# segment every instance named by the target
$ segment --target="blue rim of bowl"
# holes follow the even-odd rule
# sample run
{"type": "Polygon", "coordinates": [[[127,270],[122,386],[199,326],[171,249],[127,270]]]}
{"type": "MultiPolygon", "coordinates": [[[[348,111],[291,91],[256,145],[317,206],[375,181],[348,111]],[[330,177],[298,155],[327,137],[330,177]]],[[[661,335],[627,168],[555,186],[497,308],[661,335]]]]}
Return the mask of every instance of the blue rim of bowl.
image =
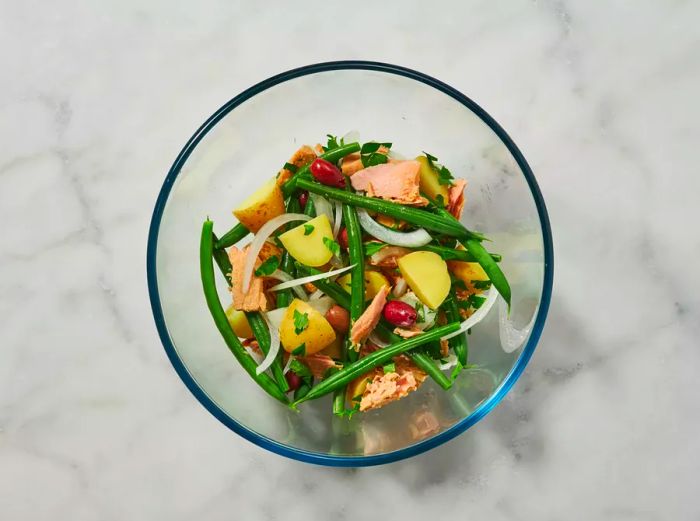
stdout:
{"type": "Polygon", "coordinates": [[[404,67],[378,62],[352,60],[328,62],[309,65],[284,72],[269,78],[249,88],[230,100],[214,113],[191,137],[176,158],[165,179],[157,199],[150,224],[147,251],[147,274],[149,294],[152,310],[159,335],[168,357],[181,379],[201,404],[222,423],[244,438],[267,450],[299,461],[330,466],[343,467],[371,466],[393,462],[414,456],[436,447],[452,439],[476,423],[492,410],[504,397],[521,375],[533,353],[543,330],[550,303],[553,283],[553,246],[550,224],[545,204],[534,175],[523,155],[504,129],[481,107],[456,89],[430,76],[404,67]],[[530,337],[514,366],[496,391],[467,417],[440,434],[407,447],[387,453],[367,456],[347,456],[318,453],[290,447],[250,430],[225,413],[198,385],[179,357],[169,335],[164,318],[157,284],[156,261],[158,235],[162,216],[171,189],[183,165],[202,138],[224,117],[236,107],[256,95],[278,84],[303,76],[337,70],[365,70],[382,72],[401,76],[418,81],[434,88],[451,97],[468,108],[493,130],[514,157],[526,179],[536,204],[542,230],[545,266],[542,294],[539,308],[530,337]]]}

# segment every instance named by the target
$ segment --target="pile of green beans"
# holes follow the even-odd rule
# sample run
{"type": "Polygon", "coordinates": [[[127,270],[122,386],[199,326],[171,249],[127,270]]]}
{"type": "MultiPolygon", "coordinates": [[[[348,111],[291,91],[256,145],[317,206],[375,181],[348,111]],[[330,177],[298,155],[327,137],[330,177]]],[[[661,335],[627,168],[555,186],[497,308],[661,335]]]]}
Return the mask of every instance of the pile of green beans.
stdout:
{"type": "Polygon", "coordinates": [[[329,376],[313,387],[305,397],[294,402],[293,406],[308,400],[315,399],[330,393],[339,388],[343,387],[356,378],[375,368],[388,362],[393,358],[410,350],[442,337],[459,329],[460,323],[451,323],[446,325],[437,327],[420,335],[395,343],[371,353],[355,362],[348,364],[338,371],[329,376]]]}
{"type": "Polygon", "coordinates": [[[227,316],[220,302],[215,283],[213,255],[214,251],[213,228],[213,222],[208,220],[203,223],[200,247],[200,273],[206,302],[216,326],[233,355],[253,380],[266,392],[271,396],[286,405],[290,404],[286,394],[282,391],[274,380],[265,374],[256,374],[257,364],[245,350],[229,324],[227,316]]]}
{"type": "MultiPolygon", "coordinates": [[[[468,350],[468,346],[466,332],[449,339],[449,344],[453,349],[456,356],[460,364],[463,366],[467,366],[468,350]]],[[[442,306],[448,321],[460,321],[461,319],[456,301],[455,289],[451,287],[450,294],[443,304],[442,306]]]]}

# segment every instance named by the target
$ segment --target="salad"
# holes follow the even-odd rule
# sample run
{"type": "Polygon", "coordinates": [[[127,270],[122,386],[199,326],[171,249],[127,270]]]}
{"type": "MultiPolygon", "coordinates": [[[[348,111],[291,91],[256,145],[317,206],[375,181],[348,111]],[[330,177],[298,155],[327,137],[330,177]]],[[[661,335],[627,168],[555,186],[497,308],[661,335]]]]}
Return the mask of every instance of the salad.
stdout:
{"type": "Polygon", "coordinates": [[[499,295],[510,305],[510,287],[499,265],[501,257],[485,249],[486,237],[461,225],[466,180],[456,178],[435,156],[424,152],[411,161],[396,158],[389,143],[348,143],[329,134],[326,146],[300,147],[278,173],[232,211],[239,223],[219,239],[214,233],[212,220],[204,221],[200,251],[201,275],[205,297],[217,328],[239,363],[266,393],[294,409],[301,403],[332,394],[332,412],[340,416],[376,409],[408,395],[430,378],[446,391],[468,364],[468,332],[489,312],[499,295]],[[215,262],[228,283],[232,302],[225,311],[216,292],[214,266],[215,262]],[[252,233],[252,239],[242,247],[240,243],[252,233]]]}

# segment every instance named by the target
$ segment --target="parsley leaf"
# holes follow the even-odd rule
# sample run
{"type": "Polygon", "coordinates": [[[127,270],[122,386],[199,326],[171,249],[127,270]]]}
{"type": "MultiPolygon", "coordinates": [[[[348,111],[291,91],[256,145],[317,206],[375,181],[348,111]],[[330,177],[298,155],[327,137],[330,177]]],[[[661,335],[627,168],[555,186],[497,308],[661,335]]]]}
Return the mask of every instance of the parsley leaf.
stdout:
{"type": "Polygon", "coordinates": [[[425,313],[423,305],[421,302],[416,302],[414,308],[416,310],[417,316],[416,321],[417,323],[421,323],[425,322],[425,313]]]}
{"type": "Polygon", "coordinates": [[[298,167],[288,162],[286,162],[283,167],[283,169],[285,169],[289,171],[293,174],[297,172],[298,171],[298,167]]]}
{"type": "Polygon", "coordinates": [[[340,248],[339,244],[335,241],[327,237],[323,237],[323,243],[329,251],[331,251],[334,255],[339,256],[340,254],[340,248]]]}
{"type": "Polygon", "coordinates": [[[374,242],[365,242],[364,245],[365,256],[371,256],[379,251],[387,245],[386,243],[374,242]]]}
{"type": "Polygon", "coordinates": [[[470,295],[468,299],[469,304],[475,309],[479,309],[483,304],[486,300],[486,298],[478,295],[470,295]]]}
{"type": "Polygon", "coordinates": [[[327,134],[327,138],[328,138],[326,147],[321,147],[326,151],[332,150],[344,145],[344,139],[341,137],[339,141],[337,137],[330,134],[327,134]]]}
{"type": "Polygon", "coordinates": [[[383,367],[383,371],[385,374],[389,373],[396,372],[396,367],[394,362],[392,362],[385,364],[383,367]]]}
{"type": "Polygon", "coordinates": [[[301,313],[295,309],[293,314],[293,318],[295,330],[295,334],[298,335],[308,328],[309,322],[308,317],[308,313],[301,313]]]}
{"type": "Polygon", "coordinates": [[[424,151],[423,152],[431,165],[435,162],[437,162],[438,158],[424,151]]]}
{"type": "Polygon", "coordinates": [[[437,194],[436,197],[435,202],[438,207],[444,209],[446,208],[446,203],[442,194],[437,194]]]}
{"type": "Polygon", "coordinates": [[[306,348],[305,343],[302,343],[296,348],[292,351],[292,354],[296,356],[305,356],[306,352],[306,348]]]}
{"type": "MultiPolygon", "coordinates": [[[[438,177],[438,183],[441,185],[447,185],[449,186],[453,184],[453,177],[449,169],[443,165],[437,165],[438,158],[424,151],[423,152],[427,158],[430,166],[436,173],[438,177]]],[[[444,202],[440,205],[444,207],[444,202]]]]}
{"type": "Polygon", "coordinates": [[[488,290],[491,286],[491,281],[489,280],[472,280],[471,283],[475,289],[482,290],[488,290]]]}
{"type": "Polygon", "coordinates": [[[388,158],[386,154],[379,152],[379,147],[385,147],[386,149],[390,149],[393,143],[387,143],[369,142],[363,144],[361,148],[360,155],[363,166],[366,167],[382,164],[387,162],[388,158]]]}
{"type": "Polygon", "coordinates": [[[279,266],[280,261],[277,256],[273,255],[265,260],[254,272],[256,276],[268,276],[272,274],[279,266]]]}
{"type": "Polygon", "coordinates": [[[304,224],[304,236],[310,235],[314,230],[314,225],[304,224]]]}

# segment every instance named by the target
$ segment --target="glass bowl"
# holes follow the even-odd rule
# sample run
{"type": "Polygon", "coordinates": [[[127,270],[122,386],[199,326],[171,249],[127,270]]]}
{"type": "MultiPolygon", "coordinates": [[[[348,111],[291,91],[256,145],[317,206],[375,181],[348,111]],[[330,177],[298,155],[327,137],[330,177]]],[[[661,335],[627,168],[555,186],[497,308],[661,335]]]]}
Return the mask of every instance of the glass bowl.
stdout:
{"type": "MultiPolygon", "coordinates": [[[[542,331],[550,300],[553,276],[551,232],[545,205],[531,169],[507,133],[477,104],[448,85],[414,70],[375,62],[345,61],[311,65],[279,74],[252,87],[230,100],[210,117],[187,142],[168,173],[156,203],[150,227],[147,257],[147,272],[151,304],[159,334],[172,365],[192,393],[216,418],[241,436],[266,449],[302,461],[338,466],[361,466],[391,462],[424,452],[467,430],[499,403],[526,367],[542,331]],[[354,415],[351,419],[333,417],[329,398],[303,404],[295,413],[264,394],[236,362],[217,331],[205,303],[199,274],[198,249],[202,222],[209,216],[220,236],[236,223],[230,211],[265,180],[273,176],[300,145],[324,142],[327,133],[340,135],[357,130],[362,141],[392,141],[393,150],[410,158],[426,151],[436,156],[457,176],[468,180],[463,221],[470,229],[484,231],[492,241],[487,248],[503,255],[502,268],[509,279],[513,294],[511,315],[496,307],[469,335],[469,362],[474,366],[464,371],[448,393],[429,380],[416,392],[379,410],[354,415]]],[[[231,300],[222,279],[219,296],[226,307],[231,300]]]]}

